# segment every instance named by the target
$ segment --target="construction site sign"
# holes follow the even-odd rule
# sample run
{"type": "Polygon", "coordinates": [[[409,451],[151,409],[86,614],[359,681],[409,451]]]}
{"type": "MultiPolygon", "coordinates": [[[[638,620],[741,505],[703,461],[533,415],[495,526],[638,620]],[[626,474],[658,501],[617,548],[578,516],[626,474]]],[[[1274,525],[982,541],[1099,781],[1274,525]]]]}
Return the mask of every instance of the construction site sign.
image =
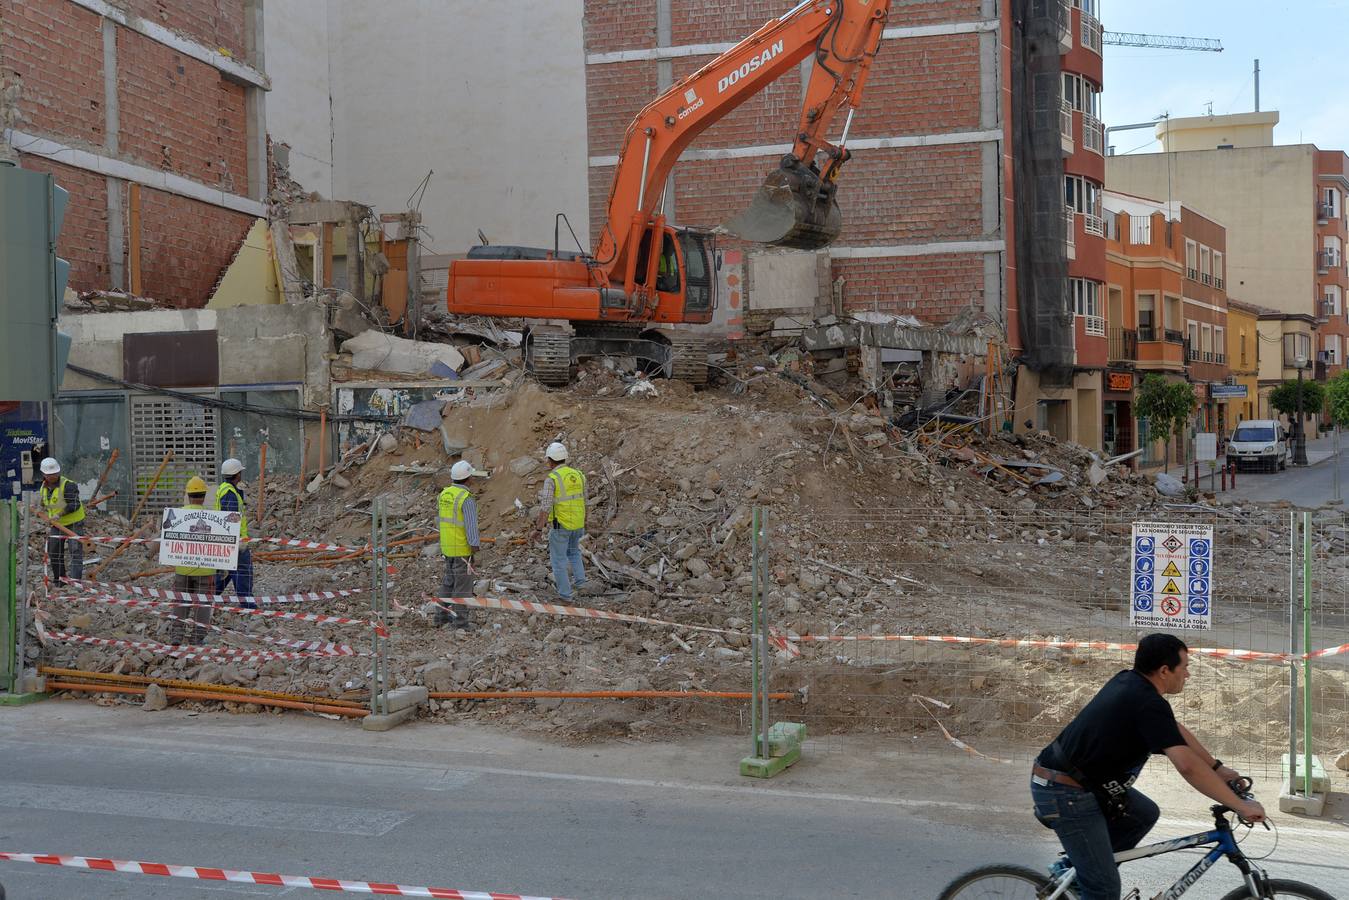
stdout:
{"type": "Polygon", "coordinates": [[[1212,579],[1213,529],[1211,525],[1168,524],[1141,522],[1132,526],[1130,605],[1130,623],[1131,627],[1185,630],[1209,630],[1212,626],[1212,579]]]}
{"type": "Polygon", "coordinates": [[[175,508],[166,508],[161,523],[159,563],[163,565],[230,570],[237,568],[241,518],[238,512],[175,508]]]}

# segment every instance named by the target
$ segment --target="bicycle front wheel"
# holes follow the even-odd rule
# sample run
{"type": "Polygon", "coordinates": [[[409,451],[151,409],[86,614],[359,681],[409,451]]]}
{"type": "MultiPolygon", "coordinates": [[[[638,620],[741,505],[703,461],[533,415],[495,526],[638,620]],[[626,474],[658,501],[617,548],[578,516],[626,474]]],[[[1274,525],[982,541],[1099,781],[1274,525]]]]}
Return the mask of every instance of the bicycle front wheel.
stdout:
{"type": "Polygon", "coordinates": [[[1315,887],[1299,882],[1282,879],[1269,879],[1270,892],[1267,898],[1257,898],[1244,886],[1226,894],[1223,900],[1336,900],[1332,895],[1315,887]]]}
{"type": "MultiPolygon", "coordinates": [[[[1042,873],[1025,867],[1012,865],[994,865],[976,869],[959,876],[946,886],[937,900],[1036,900],[1040,891],[1050,885],[1050,879],[1042,873]]],[[[1070,900],[1076,896],[1070,891],[1062,895],[1070,900]]]]}

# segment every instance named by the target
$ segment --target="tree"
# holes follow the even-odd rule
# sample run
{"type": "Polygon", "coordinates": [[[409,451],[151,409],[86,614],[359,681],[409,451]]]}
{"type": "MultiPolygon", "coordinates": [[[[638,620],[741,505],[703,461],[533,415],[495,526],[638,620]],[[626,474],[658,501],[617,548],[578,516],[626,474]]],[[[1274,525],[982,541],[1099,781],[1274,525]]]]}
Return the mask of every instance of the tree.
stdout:
{"type": "Polygon", "coordinates": [[[1349,369],[1341,372],[1334,378],[1330,380],[1327,385],[1328,390],[1329,412],[1332,422],[1338,426],[1349,426],[1349,369]]]}
{"type": "Polygon", "coordinates": [[[1169,442],[1172,436],[1180,432],[1192,413],[1197,403],[1192,386],[1187,383],[1170,381],[1157,373],[1145,375],[1135,402],[1136,417],[1148,419],[1150,429],[1150,437],[1163,442],[1164,454],[1164,470],[1169,471],[1169,442]]]}
{"type": "MultiPolygon", "coordinates": [[[[1294,379],[1286,381],[1269,394],[1269,405],[1295,419],[1298,409],[1298,399],[1299,381],[1294,379]]],[[[1326,399],[1326,391],[1320,382],[1303,378],[1301,382],[1302,398],[1302,408],[1304,415],[1318,415],[1324,406],[1326,399]]]]}

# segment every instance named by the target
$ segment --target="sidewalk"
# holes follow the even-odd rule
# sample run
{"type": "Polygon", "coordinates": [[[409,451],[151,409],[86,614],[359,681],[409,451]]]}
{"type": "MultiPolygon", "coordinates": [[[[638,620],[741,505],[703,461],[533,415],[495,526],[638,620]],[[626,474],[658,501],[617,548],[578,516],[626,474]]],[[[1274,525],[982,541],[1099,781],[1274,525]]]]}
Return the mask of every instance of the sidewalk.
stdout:
{"type": "MultiPolygon", "coordinates": [[[[1324,436],[1306,442],[1306,453],[1308,465],[1312,466],[1325,461],[1335,455],[1334,433],[1328,433],[1324,436]]],[[[1342,453],[1349,445],[1349,435],[1341,435],[1340,449],[1342,453]]]]}

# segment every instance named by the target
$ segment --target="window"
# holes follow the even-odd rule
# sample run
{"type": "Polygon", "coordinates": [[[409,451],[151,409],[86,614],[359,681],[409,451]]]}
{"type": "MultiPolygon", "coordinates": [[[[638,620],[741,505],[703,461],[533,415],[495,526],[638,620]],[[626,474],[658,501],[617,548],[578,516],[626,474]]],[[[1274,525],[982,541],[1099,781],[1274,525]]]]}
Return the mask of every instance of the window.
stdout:
{"type": "Polygon", "coordinates": [[[1214,339],[1212,326],[1206,324],[1201,326],[1201,341],[1200,348],[1203,360],[1209,362],[1213,362],[1214,346],[1214,339]]]}
{"type": "Polygon", "coordinates": [[[1170,332],[1166,339],[1179,343],[1181,339],[1182,315],[1182,301],[1180,297],[1166,295],[1164,302],[1164,312],[1165,316],[1164,325],[1166,331],[1170,332]]]}
{"type": "Polygon", "coordinates": [[[1200,280],[1205,284],[1212,284],[1211,257],[1211,251],[1207,246],[1199,245],[1200,263],[1199,267],[1200,275],[1200,280]]]}
{"type": "Polygon", "coordinates": [[[1070,175],[1065,177],[1065,204],[1069,210],[1099,217],[1101,213],[1101,206],[1102,188],[1093,182],[1080,176],[1070,175]]]}
{"type": "Polygon", "coordinates": [[[1337,365],[1343,363],[1343,358],[1341,355],[1341,337],[1337,334],[1327,334],[1324,339],[1324,354],[1323,361],[1330,365],[1337,365]]]}
{"type": "Polygon", "coordinates": [[[1320,212],[1323,214],[1322,217],[1332,219],[1339,218],[1341,214],[1340,197],[1339,191],[1332,187],[1328,187],[1323,190],[1322,200],[1323,208],[1320,212]]]}
{"type": "Polygon", "coordinates": [[[1215,326],[1213,330],[1213,343],[1214,361],[1221,364],[1227,363],[1226,354],[1227,347],[1225,341],[1225,327],[1219,326],[1215,326]]]}
{"type": "Polygon", "coordinates": [[[1187,239],[1185,243],[1186,251],[1186,265],[1187,277],[1193,280],[1198,280],[1198,247],[1196,242],[1187,239]]]}
{"type": "Polygon", "coordinates": [[[1085,279],[1070,278],[1075,315],[1082,316],[1101,317],[1100,289],[1101,285],[1097,282],[1085,279]]]}
{"type": "Polygon", "coordinates": [[[1089,15],[1099,18],[1099,0],[1072,0],[1072,6],[1080,10],[1089,15]]]}
{"type": "Polygon", "coordinates": [[[1324,293],[1323,298],[1324,307],[1322,311],[1322,317],[1327,317],[1341,314],[1341,288],[1336,285],[1325,285],[1323,288],[1324,293]]]}
{"type": "Polygon", "coordinates": [[[1100,118],[1100,90],[1093,83],[1078,75],[1066,72],[1062,74],[1063,82],[1063,98],[1076,110],[1097,118],[1100,118]]]}
{"type": "Polygon", "coordinates": [[[1224,253],[1214,250],[1212,256],[1212,273],[1214,286],[1220,289],[1224,287],[1224,253]]]}
{"type": "Polygon", "coordinates": [[[1188,322],[1186,331],[1188,344],[1187,353],[1187,361],[1197,361],[1201,359],[1201,348],[1199,328],[1199,324],[1193,321],[1188,322]]]}
{"type": "Polygon", "coordinates": [[[1240,362],[1244,368],[1247,364],[1247,335],[1243,330],[1239,335],[1239,342],[1240,362]]]}
{"type": "Polygon", "coordinates": [[[1152,294],[1139,294],[1137,298],[1138,332],[1138,340],[1143,341],[1155,341],[1161,339],[1157,333],[1156,310],[1156,296],[1152,294]]]}
{"type": "Polygon", "coordinates": [[[1297,357],[1301,356],[1309,361],[1312,357],[1311,350],[1311,335],[1303,333],[1296,333],[1283,335],[1283,368],[1295,368],[1297,357]]]}

